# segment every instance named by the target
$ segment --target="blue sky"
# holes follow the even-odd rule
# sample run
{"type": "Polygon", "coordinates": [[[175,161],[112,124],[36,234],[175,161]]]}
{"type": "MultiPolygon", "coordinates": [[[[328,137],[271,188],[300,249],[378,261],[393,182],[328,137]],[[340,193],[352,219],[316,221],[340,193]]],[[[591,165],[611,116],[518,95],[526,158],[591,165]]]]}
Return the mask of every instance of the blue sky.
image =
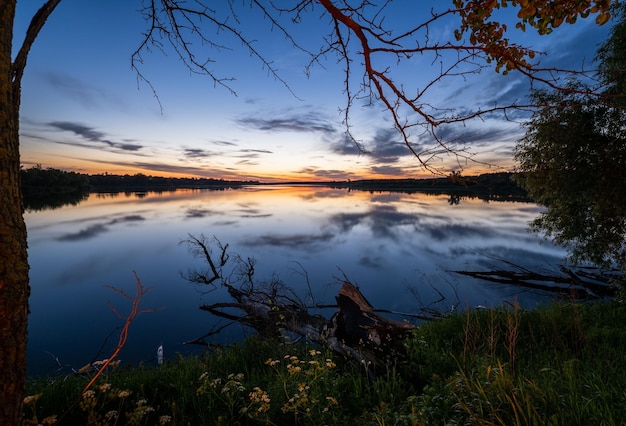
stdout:
{"type": "MultiPolygon", "coordinates": [[[[288,88],[236,41],[214,38],[230,46],[232,50],[205,49],[216,61],[209,66],[217,76],[236,78],[228,83],[234,93],[203,76],[191,74],[170,49],[144,54],[140,72],[150,81],[158,96],[132,71],[130,59],[148,26],[139,12],[141,0],[63,0],[50,18],[31,51],[23,83],[20,132],[22,163],[26,168],[36,164],[88,173],[118,173],[207,177],[269,181],[413,177],[428,176],[394,130],[390,117],[380,104],[368,105],[365,100],[353,103],[351,121],[353,134],[367,151],[360,153],[355,144],[345,136],[341,109],[346,107],[343,67],[332,55],[305,74],[308,57],[292,45],[245,1],[234,1],[240,11],[241,27],[261,53],[271,61],[288,88]]],[[[465,174],[511,170],[514,144],[523,134],[522,115],[512,115],[514,122],[497,116],[440,129],[443,139],[468,148],[478,162],[461,162],[465,174]]],[[[516,72],[504,77],[487,68],[480,75],[443,81],[431,89],[429,103],[442,108],[470,109],[515,100],[522,102],[528,93],[528,83],[516,72]]],[[[541,57],[542,64],[576,69],[591,62],[598,44],[606,38],[608,27],[597,27],[591,18],[540,37],[529,31],[510,36],[513,40],[548,54],[541,57]]],[[[385,21],[387,27],[402,28],[423,20],[433,7],[448,8],[447,1],[418,2],[413,0],[397,0],[385,21]]],[[[330,29],[319,7],[304,15],[300,25],[285,23],[304,47],[316,50],[330,29]]],[[[431,59],[417,59],[395,69],[393,74],[407,86],[422,87],[439,72],[431,59]]],[[[19,1],[14,44],[18,47],[31,16],[44,1],[19,1]]],[[[429,38],[451,41],[455,22],[447,20],[429,29],[429,38]]],[[[443,155],[435,159],[433,166],[449,171],[460,168],[454,157],[443,155]]],[[[434,142],[423,134],[418,145],[426,147],[434,142]]],[[[206,34],[216,36],[214,29],[206,34]]]]}

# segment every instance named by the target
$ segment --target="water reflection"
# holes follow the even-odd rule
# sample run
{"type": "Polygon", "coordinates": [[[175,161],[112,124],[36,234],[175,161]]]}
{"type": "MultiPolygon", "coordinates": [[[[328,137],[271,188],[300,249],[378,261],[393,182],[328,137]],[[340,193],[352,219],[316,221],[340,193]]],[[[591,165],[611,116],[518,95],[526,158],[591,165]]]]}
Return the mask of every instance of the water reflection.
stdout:
{"type": "MultiPolygon", "coordinates": [[[[537,295],[448,273],[448,271],[492,266],[498,256],[528,268],[545,269],[556,265],[564,253],[550,244],[541,242],[525,228],[540,210],[535,205],[519,202],[488,202],[476,199],[461,199],[451,206],[448,195],[428,195],[417,193],[374,193],[317,187],[291,187],[269,186],[220,191],[185,190],[163,193],[91,194],[85,202],[52,210],[27,212],[32,289],[29,346],[29,372],[40,374],[55,368],[48,350],[63,362],[79,368],[96,356],[107,357],[112,341],[98,354],[104,339],[121,323],[106,305],[109,299],[122,312],[126,307],[104,285],[134,289],[134,270],[145,285],[154,287],[144,301],[144,308],[164,308],[141,316],[131,328],[129,344],[120,356],[127,361],[148,361],[155,359],[157,347],[163,343],[167,356],[192,349],[180,344],[203,334],[215,325],[216,319],[196,308],[201,304],[227,300],[227,295],[219,291],[203,295],[181,278],[181,271],[200,266],[179,243],[189,235],[214,235],[241,256],[257,258],[257,279],[270,279],[274,273],[297,291],[304,291],[306,281],[293,267],[299,265],[306,270],[318,303],[332,303],[339,286],[335,277],[347,275],[377,307],[408,313],[431,303],[444,311],[459,302],[462,306],[491,305],[517,297],[526,305],[537,303],[537,295]]],[[[231,327],[220,338],[227,341],[241,338],[241,331],[231,327]]]]}

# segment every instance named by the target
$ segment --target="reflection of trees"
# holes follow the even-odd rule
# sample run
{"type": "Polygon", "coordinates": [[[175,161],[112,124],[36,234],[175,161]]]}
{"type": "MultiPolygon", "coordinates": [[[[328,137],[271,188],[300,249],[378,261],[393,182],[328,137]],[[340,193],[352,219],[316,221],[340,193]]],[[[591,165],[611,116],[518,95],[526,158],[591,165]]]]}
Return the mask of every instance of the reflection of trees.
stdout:
{"type": "Polygon", "coordinates": [[[448,201],[448,204],[453,205],[457,205],[459,204],[461,200],[461,196],[457,194],[450,194],[448,201]]]}
{"type": "Polygon", "coordinates": [[[36,211],[51,210],[66,206],[74,206],[86,200],[89,196],[89,192],[56,193],[40,193],[42,192],[34,194],[24,194],[24,206],[26,211],[36,211]]]}

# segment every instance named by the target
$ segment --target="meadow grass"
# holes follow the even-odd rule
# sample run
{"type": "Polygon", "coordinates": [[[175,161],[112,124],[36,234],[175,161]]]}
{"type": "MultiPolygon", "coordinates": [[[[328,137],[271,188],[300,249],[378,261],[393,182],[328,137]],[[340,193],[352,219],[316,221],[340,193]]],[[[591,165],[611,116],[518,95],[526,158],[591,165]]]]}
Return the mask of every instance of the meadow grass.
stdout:
{"type": "Polygon", "coordinates": [[[232,424],[313,425],[355,424],[390,425],[492,424],[557,425],[622,424],[626,416],[626,306],[613,301],[581,304],[561,302],[526,312],[516,306],[465,312],[419,326],[406,342],[407,356],[377,368],[375,379],[369,380],[362,367],[314,345],[277,343],[252,337],[233,347],[218,349],[199,357],[179,357],[156,367],[118,367],[103,374],[85,394],[80,393],[90,377],[79,376],[32,379],[27,385],[24,424],[157,424],[204,425],[232,424]]]}

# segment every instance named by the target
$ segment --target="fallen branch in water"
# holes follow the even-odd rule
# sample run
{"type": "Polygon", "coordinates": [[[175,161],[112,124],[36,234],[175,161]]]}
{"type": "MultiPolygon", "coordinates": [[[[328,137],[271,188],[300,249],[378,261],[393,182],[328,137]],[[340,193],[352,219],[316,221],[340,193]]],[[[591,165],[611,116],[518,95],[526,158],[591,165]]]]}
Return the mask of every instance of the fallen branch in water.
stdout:
{"type": "Polygon", "coordinates": [[[611,271],[605,272],[590,268],[581,268],[576,270],[563,266],[559,267],[561,273],[547,274],[536,272],[502,259],[495,259],[511,267],[511,269],[500,269],[488,271],[451,271],[451,272],[491,282],[537,290],[547,293],[551,293],[567,297],[576,300],[596,299],[615,296],[617,289],[612,284],[615,280],[620,279],[620,275],[611,271]]]}
{"type": "MultiPolygon", "coordinates": [[[[336,299],[336,311],[330,319],[309,312],[310,308],[290,289],[275,277],[271,282],[260,284],[254,281],[254,261],[236,256],[231,257],[235,262],[234,271],[224,272],[228,257],[224,246],[214,238],[214,242],[219,250],[219,262],[213,259],[210,244],[205,237],[191,237],[186,241],[190,246],[190,251],[208,263],[210,267],[204,272],[192,271],[187,274],[191,282],[214,286],[218,280],[226,290],[233,301],[201,305],[201,309],[221,318],[250,327],[264,338],[283,339],[288,332],[326,346],[338,354],[350,357],[365,365],[369,373],[389,357],[396,359],[404,354],[403,341],[415,327],[409,323],[397,321],[380,315],[381,310],[374,309],[355,285],[344,279],[336,299]]],[[[189,342],[205,344],[205,336],[189,342]]]]}

